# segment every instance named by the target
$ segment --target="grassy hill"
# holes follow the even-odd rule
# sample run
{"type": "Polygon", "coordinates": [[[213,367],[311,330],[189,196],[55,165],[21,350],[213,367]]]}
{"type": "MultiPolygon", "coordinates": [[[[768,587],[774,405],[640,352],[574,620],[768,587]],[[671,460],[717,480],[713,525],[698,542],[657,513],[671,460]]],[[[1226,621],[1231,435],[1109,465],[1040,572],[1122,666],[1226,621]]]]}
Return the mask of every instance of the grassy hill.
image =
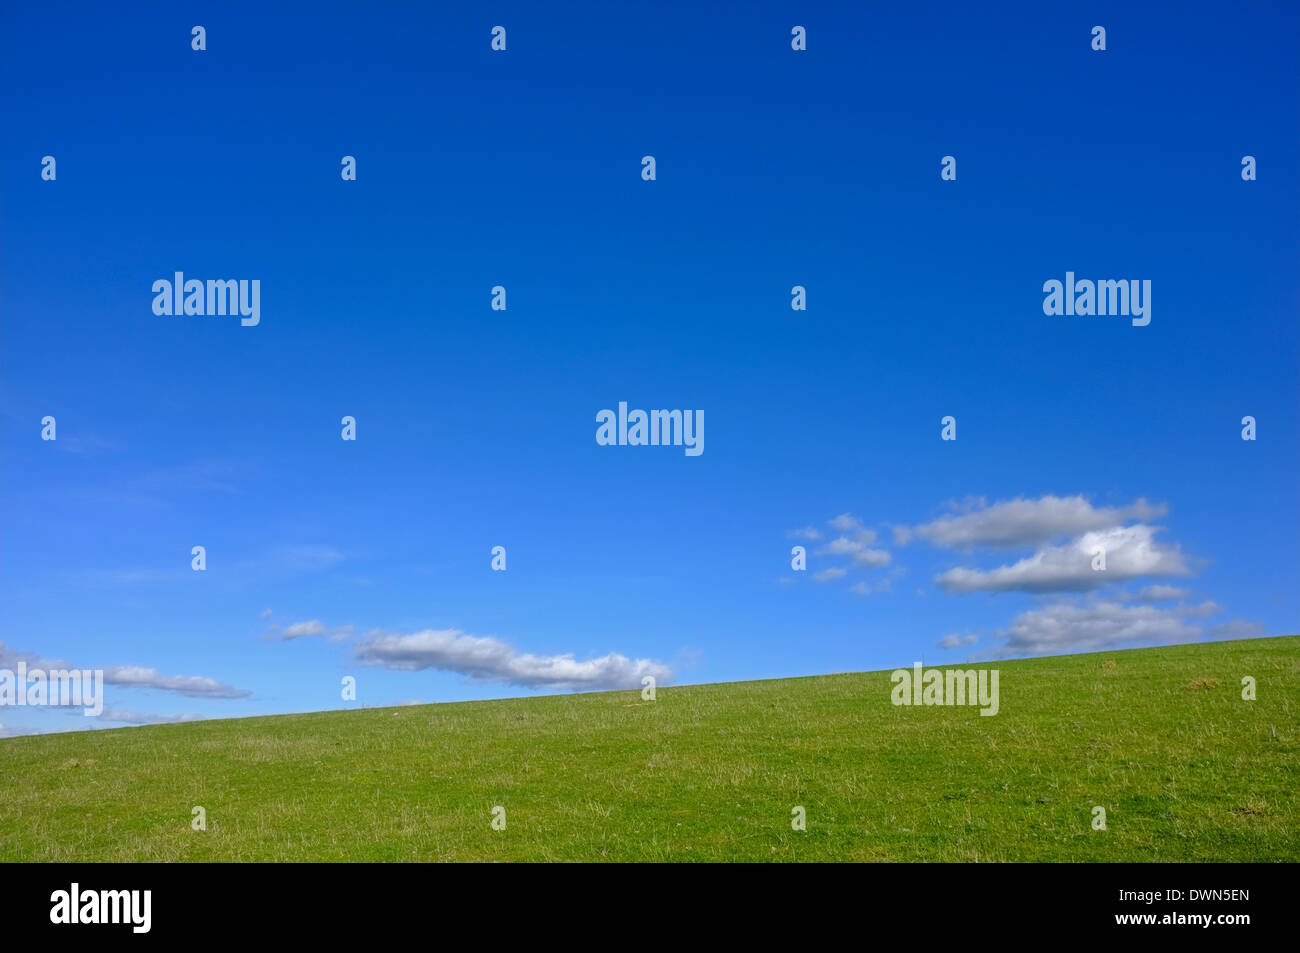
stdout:
{"type": "Polygon", "coordinates": [[[652,703],[633,691],[254,718],[0,740],[0,860],[784,860],[1009,861],[1300,860],[1300,636],[1001,662],[1000,675],[1000,714],[983,718],[976,707],[894,707],[888,671],[661,689],[652,703]],[[1242,701],[1241,679],[1256,678],[1258,700],[1242,701]],[[1093,806],[1106,808],[1107,831],[1091,830],[1093,806]],[[207,831],[191,830],[192,807],[206,809],[207,831]],[[807,831],[791,829],[794,806],[806,808],[807,831]],[[492,830],[492,809],[505,807],[506,829],[492,830]]]}

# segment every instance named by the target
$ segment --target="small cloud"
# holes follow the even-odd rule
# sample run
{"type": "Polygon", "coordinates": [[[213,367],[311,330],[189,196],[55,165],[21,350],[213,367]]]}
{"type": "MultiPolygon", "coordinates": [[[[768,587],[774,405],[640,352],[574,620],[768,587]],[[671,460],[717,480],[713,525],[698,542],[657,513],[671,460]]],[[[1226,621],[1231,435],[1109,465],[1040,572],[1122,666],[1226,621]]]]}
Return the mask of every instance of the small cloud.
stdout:
{"type": "Polygon", "coordinates": [[[104,683],[112,685],[166,691],[193,697],[221,698],[225,699],[250,697],[251,691],[238,689],[214,679],[200,676],[165,676],[155,669],[136,666],[118,666],[104,670],[104,683]]]}
{"type": "Polygon", "coordinates": [[[326,631],[324,625],[318,619],[290,624],[284,630],[282,639],[287,640],[306,636],[323,635],[326,631]]]}
{"type": "Polygon", "coordinates": [[[789,538],[802,539],[810,541],[815,541],[823,538],[823,534],[812,526],[793,530],[788,533],[789,538]]]}
{"type": "Polygon", "coordinates": [[[268,608],[261,613],[261,619],[265,620],[270,618],[272,614],[272,609],[268,608]]]}
{"type": "Polygon", "coordinates": [[[864,528],[862,523],[856,517],[849,513],[843,513],[828,521],[829,525],[833,528],[841,532],[850,532],[859,531],[864,528]]]}
{"type": "Polygon", "coordinates": [[[1047,495],[1037,499],[1019,498],[986,506],[982,499],[968,501],[963,511],[913,528],[912,532],[938,546],[965,550],[975,546],[1007,547],[1045,543],[1054,538],[1111,529],[1131,520],[1147,521],[1165,515],[1166,506],[1148,504],[1144,498],[1124,507],[1094,507],[1084,496],[1061,497],[1047,495]]]}
{"type": "Polygon", "coordinates": [[[289,641],[300,638],[314,636],[326,636],[330,641],[337,642],[342,641],[353,634],[355,626],[349,625],[331,628],[326,626],[318,619],[293,623],[285,627],[282,632],[277,632],[279,626],[273,624],[267,634],[262,637],[263,641],[289,641]]]}
{"type": "Polygon", "coordinates": [[[961,635],[951,634],[944,637],[937,643],[937,647],[941,649],[952,649],[964,646],[974,645],[978,640],[978,635],[961,635]]]}
{"type": "Polygon", "coordinates": [[[841,536],[834,540],[819,550],[819,554],[840,555],[847,555],[857,552],[863,548],[863,544],[849,539],[847,537],[841,536]]]}
{"type": "Polygon", "coordinates": [[[160,715],[139,713],[133,711],[111,708],[106,708],[98,717],[100,721],[115,723],[135,725],[169,724],[203,720],[204,716],[197,714],[160,715]]]}
{"type": "Polygon", "coordinates": [[[891,555],[887,550],[873,549],[863,549],[853,554],[852,558],[854,563],[872,568],[879,568],[889,565],[892,559],[891,555]]]}
{"type": "Polygon", "coordinates": [[[846,574],[846,570],[838,567],[833,567],[821,571],[814,574],[813,578],[818,581],[828,581],[843,578],[846,574]]]}
{"type": "Polygon", "coordinates": [[[1145,602],[1173,601],[1185,598],[1188,594],[1188,589],[1167,585],[1157,584],[1144,587],[1138,594],[1136,600],[1145,602]]]}
{"type": "Polygon", "coordinates": [[[374,632],[357,648],[356,659],[362,664],[402,671],[436,669],[460,673],[478,681],[493,681],[533,688],[565,691],[640,688],[642,677],[651,676],[661,685],[672,679],[672,671],[666,665],[647,659],[633,660],[616,653],[580,662],[571,654],[541,656],[519,652],[512,646],[496,638],[475,636],[453,629],[443,630],[426,630],[408,635],[374,632]]]}
{"type": "Polygon", "coordinates": [[[1210,627],[1207,634],[1209,638],[1219,640],[1247,639],[1265,636],[1268,627],[1261,623],[1243,620],[1232,620],[1227,622],[1210,627]]]}

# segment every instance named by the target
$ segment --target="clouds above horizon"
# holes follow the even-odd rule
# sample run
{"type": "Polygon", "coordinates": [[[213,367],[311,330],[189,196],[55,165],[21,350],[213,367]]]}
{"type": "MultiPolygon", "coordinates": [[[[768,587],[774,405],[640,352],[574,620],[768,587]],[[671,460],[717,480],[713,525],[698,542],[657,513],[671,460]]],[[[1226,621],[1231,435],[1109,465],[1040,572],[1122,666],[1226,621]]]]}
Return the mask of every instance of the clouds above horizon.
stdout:
{"type": "Polygon", "coordinates": [[[99,721],[117,724],[132,725],[176,724],[200,720],[204,720],[204,716],[193,713],[169,715],[158,715],[106,707],[98,717],[99,721]]]}
{"type": "Polygon", "coordinates": [[[936,582],[945,591],[955,593],[1012,591],[1039,592],[1080,591],[1099,588],[1113,583],[1148,577],[1186,576],[1191,574],[1177,546],[1165,546],[1154,539],[1157,528],[1142,524],[1089,532],[1063,545],[1043,546],[1031,555],[1013,564],[986,570],[958,567],[938,575],[936,582]],[[1095,553],[1104,551],[1105,569],[1093,569],[1095,553]]]}
{"type": "MultiPolygon", "coordinates": [[[[852,569],[880,569],[890,565],[894,559],[889,551],[874,545],[878,539],[878,534],[850,512],[844,512],[826,521],[826,525],[839,534],[813,551],[813,556],[847,560],[845,564],[828,566],[811,573],[813,580],[824,583],[844,579],[852,569]]],[[[892,583],[892,576],[874,584],[865,580],[859,580],[849,587],[849,591],[861,596],[888,590],[892,583]]],[[[825,539],[825,535],[813,525],[787,532],[790,538],[813,542],[825,539]]],[[[896,570],[894,575],[901,574],[901,570],[896,570]]]]}
{"type": "Polygon", "coordinates": [[[1044,543],[1063,536],[1073,536],[1116,527],[1131,520],[1146,521],[1167,515],[1167,506],[1149,504],[1143,497],[1126,507],[1094,507],[1082,494],[1063,498],[1049,494],[1036,499],[1017,498],[988,505],[983,497],[962,503],[963,512],[909,528],[895,528],[895,538],[902,544],[915,535],[940,547],[965,550],[979,546],[1003,548],[1044,543]]]}
{"type": "Polygon", "coordinates": [[[951,649],[963,646],[969,646],[975,644],[978,640],[978,636],[973,634],[960,635],[954,634],[949,634],[938,641],[937,647],[941,649],[951,649]]]}
{"type": "Polygon", "coordinates": [[[1148,602],[1171,601],[1186,598],[1189,593],[1188,589],[1162,584],[1154,584],[1142,588],[1134,598],[1141,602],[1148,602]]]}
{"type": "Polygon", "coordinates": [[[194,697],[229,699],[250,697],[252,692],[248,690],[238,689],[214,679],[202,676],[169,676],[161,674],[157,669],[134,666],[119,666],[104,669],[104,684],[158,690],[194,697]]]}
{"type": "Polygon", "coordinates": [[[1149,605],[1125,605],[1113,600],[1082,604],[1062,602],[1024,612],[1017,616],[1006,630],[996,633],[995,640],[1003,643],[994,657],[1061,654],[1098,651],[1124,647],[1196,641],[1207,635],[1204,628],[1193,620],[1219,608],[1212,603],[1188,607],[1163,608],[1149,605]]]}
{"type": "Polygon", "coordinates": [[[342,641],[353,633],[354,627],[350,625],[330,628],[326,626],[318,619],[292,623],[282,628],[275,624],[271,625],[267,633],[262,636],[263,641],[288,641],[311,636],[322,636],[331,641],[342,641]]]}
{"type": "Polygon", "coordinates": [[[659,685],[672,679],[671,668],[649,659],[633,660],[617,653],[578,662],[572,653],[544,656],[518,652],[513,646],[496,638],[475,636],[456,629],[426,630],[411,634],[372,633],[357,645],[355,659],[362,664],[402,671],[434,669],[458,673],[479,681],[496,681],[528,688],[567,691],[641,688],[644,676],[652,676],[659,685]]]}
{"type": "MultiPolygon", "coordinates": [[[[950,595],[1013,593],[1055,597],[1054,601],[1020,612],[1006,629],[992,634],[998,657],[1099,651],[1114,647],[1263,635],[1266,627],[1246,620],[1231,620],[1207,627],[1203,619],[1223,610],[1216,602],[1185,603],[1190,589],[1153,581],[1134,592],[1121,589],[1127,582],[1193,576],[1191,562],[1178,545],[1157,538],[1166,530],[1147,521],[1167,515],[1169,506],[1139,498],[1126,505],[1094,506],[1084,495],[1047,495],[990,502],[981,496],[948,505],[952,513],[918,525],[888,524],[899,547],[920,539],[942,550],[963,554],[961,565],[939,571],[934,579],[939,590],[950,595]],[[1021,558],[1006,562],[1006,549],[1028,550],[1021,558]],[[1083,602],[1078,597],[1086,592],[1094,595],[1083,602]]],[[[872,549],[877,534],[851,513],[843,513],[825,524],[840,533],[815,551],[817,556],[843,558],[865,565],[884,566],[893,560],[889,551],[872,549]]],[[[982,640],[977,633],[946,634],[935,643],[942,650],[968,649],[982,640]]],[[[812,577],[821,582],[844,578],[852,564],[819,569],[812,577]]],[[[875,589],[862,580],[849,588],[859,595],[889,590],[887,574],[875,589]]],[[[789,534],[804,539],[825,538],[814,527],[789,534]]]]}
{"type": "MultiPolygon", "coordinates": [[[[160,673],[156,668],[137,666],[114,666],[102,668],[105,685],[156,690],[200,698],[229,699],[251,697],[252,691],[237,688],[206,676],[171,676],[160,673]]],[[[33,654],[9,649],[4,642],[0,642],[0,668],[14,668],[19,661],[25,662],[28,668],[40,668],[46,670],[86,669],[97,670],[95,666],[74,666],[63,660],[41,658],[33,654]]]]}

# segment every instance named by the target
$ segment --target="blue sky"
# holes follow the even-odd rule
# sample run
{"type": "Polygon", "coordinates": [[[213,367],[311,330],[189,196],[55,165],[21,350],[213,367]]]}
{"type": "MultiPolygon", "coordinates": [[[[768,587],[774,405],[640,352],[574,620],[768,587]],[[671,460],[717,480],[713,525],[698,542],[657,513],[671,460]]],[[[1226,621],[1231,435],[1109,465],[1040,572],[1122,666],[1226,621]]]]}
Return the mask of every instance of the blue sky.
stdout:
{"type": "MultiPolygon", "coordinates": [[[[685,684],[1296,632],[1298,423],[1297,8],[1288,4],[858,5],[501,4],[469,9],[407,4],[171,4],[165,9],[48,3],[0,12],[0,640],[4,659],[55,660],[117,673],[96,726],[635,685],[646,671],[685,684]],[[597,446],[595,413],[618,406],[704,410],[705,449],[597,446]],[[179,270],[194,279],[259,279],[262,319],[154,315],[152,283],[179,270]],[[1151,321],[1043,314],[1044,281],[1077,277],[1152,281],[1151,321]],[[1108,571],[1084,571],[1091,532],[1107,539],[1108,571]],[[340,701],[342,676],[357,677],[358,701],[340,701]],[[791,546],[807,547],[808,571],[791,570],[791,546]],[[807,311],[790,309],[792,286],[807,287],[807,311]],[[207,571],[190,569],[192,546],[206,546],[207,571]],[[956,157],[957,180],[940,180],[942,156],[956,157]],[[489,49],[496,24],[507,27],[507,51],[489,49]],[[357,418],[357,440],[340,439],[342,416],[357,418]],[[957,418],[957,440],[939,439],[944,415],[957,418]],[[507,571],[490,570],[495,545],[507,547],[507,571]],[[341,180],[342,156],[357,158],[357,180],[341,180]],[[1241,440],[1242,416],[1257,418],[1257,440],[1241,440]],[[807,50],[790,49],[794,25],[807,27],[807,50]],[[1257,157],[1258,180],[1242,181],[1244,155],[1257,157]],[[207,28],[207,50],[191,50],[193,25],[207,28]],[[493,286],[507,288],[507,310],[490,309],[493,286]],[[1092,26],[1107,28],[1107,50],[1091,49],[1092,26]],[[43,416],[57,418],[57,440],[41,440],[43,416]],[[655,156],[657,179],[642,180],[642,156],[655,156]],[[56,157],[57,179],[41,179],[43,156],[56,157]]],[[[62,710],[0,710],[5,733],[81,729],[91,720],[62,710]]]]}

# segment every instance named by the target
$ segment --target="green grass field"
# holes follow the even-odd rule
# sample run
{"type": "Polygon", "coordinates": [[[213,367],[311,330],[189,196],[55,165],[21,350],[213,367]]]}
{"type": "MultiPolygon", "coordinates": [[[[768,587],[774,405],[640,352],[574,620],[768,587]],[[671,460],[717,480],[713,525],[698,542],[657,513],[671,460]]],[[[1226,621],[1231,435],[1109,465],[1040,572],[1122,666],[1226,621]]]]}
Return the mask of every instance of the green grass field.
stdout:
{"type": "Polygon", "coordinates": [[[888,672],[665,688],[651,702],[632,691],[267,717],[0,740],[0,859],[9,861],[602,860],[1179,861],[1300,860],[1300,636],[1003,662],[1000,668],[1000,714],[983,718],[976,707],[893,707],[888,672]],[[192,807],[206,809],[207,831],[191,830],[192,807]],[[1106,808],[1108,830],[1091,829],[1093,806],[1106,808]],[[1243,701],[1241,679],[1257,679],[1257,701],[1243,701]],[[807,831],[791,829],[794,806],[806,808],[807,831]],[[492,810],[505,807],[506,828],[492,830],[492,810]]]}

